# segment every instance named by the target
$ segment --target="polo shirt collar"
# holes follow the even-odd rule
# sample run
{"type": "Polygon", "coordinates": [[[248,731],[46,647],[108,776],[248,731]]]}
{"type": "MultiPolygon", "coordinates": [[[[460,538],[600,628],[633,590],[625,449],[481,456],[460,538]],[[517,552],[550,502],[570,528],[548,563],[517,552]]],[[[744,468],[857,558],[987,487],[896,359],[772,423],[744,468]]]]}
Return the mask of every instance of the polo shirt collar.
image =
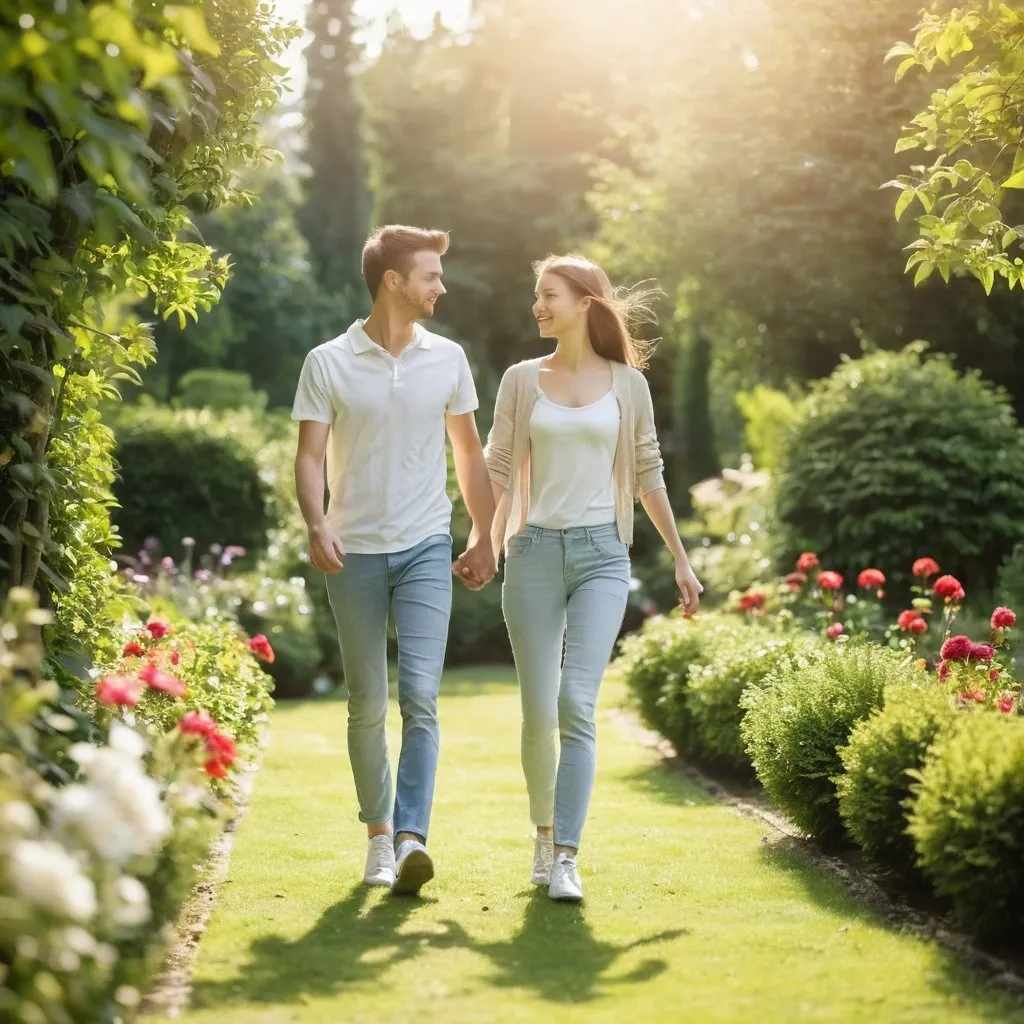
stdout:
{"type": "MultiPolygon", "coordinates": [[[[376,349],[381,348],[368,335],[364,329],[365,320],[359,319],[354,322],[348,332],[348,340],[353,352],[358,355],[376,349]]],[[[431,349],[431,339],[429,333],[418,323],[414,323],[414,338],[406,350],[413,348],[431,349]]]]}

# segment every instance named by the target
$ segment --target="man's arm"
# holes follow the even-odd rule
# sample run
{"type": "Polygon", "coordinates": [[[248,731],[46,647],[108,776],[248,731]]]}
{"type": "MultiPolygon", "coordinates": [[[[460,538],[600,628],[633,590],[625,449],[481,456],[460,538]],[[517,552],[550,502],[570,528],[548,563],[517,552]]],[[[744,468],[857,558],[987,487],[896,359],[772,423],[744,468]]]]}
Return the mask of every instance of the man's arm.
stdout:
{"type": "Polygon", "coordinates": [[[327,573],[340,571],[343,566],[344,549],[341,542],[327,526],[324,514],[324,464],[330,425],[310,420],[301,420],[299,426],[299,438],[294,470],[297,496],[300,509],[308,530],[310,563],[319,570],[327,573]]]}
{"type": "Polygon", "coordinates": [[[497,570],[490,540],[491,526],[495,511],[495,503],[488,471],[473,412],[460,415],[449,414],[445,419],[452,446],[456,473],[460,489],[473,523],[471,535],[465,552],[454,563],[453,570],[472,589],[478,589],[491,580],[497,570]]]}

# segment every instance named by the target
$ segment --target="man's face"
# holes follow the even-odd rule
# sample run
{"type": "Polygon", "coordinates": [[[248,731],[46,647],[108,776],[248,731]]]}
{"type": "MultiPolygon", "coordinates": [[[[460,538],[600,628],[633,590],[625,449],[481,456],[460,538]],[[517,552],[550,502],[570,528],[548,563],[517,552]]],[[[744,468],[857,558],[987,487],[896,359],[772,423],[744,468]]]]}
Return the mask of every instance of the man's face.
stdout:
{"type": "Polygon", "coordinates": [[[437,299],[447,292],[442,283],[442,267],[440,254],[430,251],[422,251],[413,255],[411,269],[405,278],[399,277],[397,293],[415,320],[432,317],[437,299]]]}

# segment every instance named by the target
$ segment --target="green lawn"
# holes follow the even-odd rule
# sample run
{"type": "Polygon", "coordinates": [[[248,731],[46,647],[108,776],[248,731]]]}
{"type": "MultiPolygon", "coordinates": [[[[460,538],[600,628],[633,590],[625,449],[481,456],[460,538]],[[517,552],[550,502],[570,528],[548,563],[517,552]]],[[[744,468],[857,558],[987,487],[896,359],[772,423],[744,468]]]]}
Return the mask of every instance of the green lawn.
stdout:
{"type": "Polygon", "coordinates": [[[908,1022],[1024,1021],[1024,1013],[932,943],[891,931],[820,871],[763,841],[767,827],[723,807],[661,764],[657,754],[626,737],[606,715],[624,696],[615,684],[606,687],[599,733],[599,777],[580,860],[587,899],[581,907],[553,903],[528,883],[532,844],[519,759],[518,695],[510,672],[482,669],[448,675],[442,698],[442,755],[430,844],[438,876],[420,900],[396,898],[360,886],[365,841],[346,761],[344,703],[327,701],[281,706],[274,713],[271,744],[235,844],[230,871],[197,961],[190,1024],[419,1021],[458,1024],[541,1020],[604,1022],[908,1022]]]}

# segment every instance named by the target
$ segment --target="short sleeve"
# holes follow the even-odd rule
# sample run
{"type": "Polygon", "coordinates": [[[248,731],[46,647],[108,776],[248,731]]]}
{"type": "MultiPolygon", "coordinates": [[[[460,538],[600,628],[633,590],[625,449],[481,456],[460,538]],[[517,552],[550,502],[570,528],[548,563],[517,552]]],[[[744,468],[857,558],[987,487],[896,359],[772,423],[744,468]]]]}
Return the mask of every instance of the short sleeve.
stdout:
{"type": "Polygon", "coordinates": [[[300,421],[307,420],[329,424],[333,424],[335,419],[335,410],[329,394],[323,369],[312,350],[306,357],[299,378],[292,410],[291,419],[300,421]]]}
{"type": "Polygon", "coordinates": [[[465,352],[460,346],[458,350],[458,376],[455,392],[447,407],[447,412],[452,415],[461,415],[475,411],[479,405],[478,398],[472,374],[465,352]]]}

